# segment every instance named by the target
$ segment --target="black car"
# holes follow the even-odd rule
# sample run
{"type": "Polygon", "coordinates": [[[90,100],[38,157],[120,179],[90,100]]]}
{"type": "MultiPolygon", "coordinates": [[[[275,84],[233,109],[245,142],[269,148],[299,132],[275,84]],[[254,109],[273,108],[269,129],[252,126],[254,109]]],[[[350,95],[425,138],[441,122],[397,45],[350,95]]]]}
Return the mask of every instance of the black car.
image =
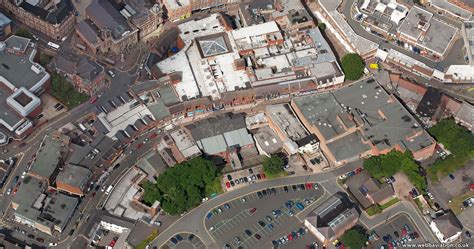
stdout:
{"type": "Polygon", "coordinates": [[[182,241],[183,240],[182,236],[178,234],[177,236],[176,234],[176,238],[178,241],[182,241]]]}
{"type": "Polygon", "coordinates": [[[234,181],[230,181],[231,186],[234,187],[235,185],[234,181]]]}
{"type": "Polygon", "coordinates": [[[471,235],[469,231],[465,231],[465,235],[467,238],[471,238],[471,235]]]}
{"type": "Polygon", "coordinates": [[[188,237],[189,242],[190,241],[194,239],[195,235],[194,234],[190,234],[188,237]]]}
{"type": "Polygon", "coordinates": [[[231,175],[227,175],[227,178],[230,182],[232,180],[232,176],[231,175]]]}
{"type": "Polygon", "coordinates": [[[305,188],[304,184],[300,184],[299,187],[301,190],[304,190],[305,188]]]}
{"type": "Polygon", "coordinates": [[[271,188],[272,195],[273,193],[275,196],[276,192],[276,189],[275,188],[271,188]]]}
{"type": "Polygon", "coordinates": [[[174,237],[169,240],[175,245],[179,242],[177,241],[174,237]]]}
{"type": "Polygon", "coordinates": [[[252,232],[248,229],[245,230],[246,235],[250,237],[251,235],[252,237],[252,232]]]}
{"type": "Polygon", "coordinates": [[[247,177],[244,177],[244,182],[248,183],[247,182],[249,181],[247,177]]]}
{"type": "Polygon", "coordinates": [[[288,186],[284,186],[284,191],[287,193],[289,191],[288,186]]]}
{"type": "Polygon", "coordinates": [[[249,173],[252,174],[253,174],[253,169],[251,168],[249,168],[249,173]]]}
{"type": "Polygon", "coordinates": [[[400,236],[401,235],[397,232],[399,231],[394,231],[394,234],[396,238],[399,238],[400,236]]]}
{"type": "Polygon", "coordinates": [[[259,181],[261,179],[261,175],[259,174],[256,175],[256,176],[259,181]]]}
{"type": "Polygon", "coordinates": [[[258,198],[261,198],[259,199],[263,198],[262,192],[258,191],[257,194],[258,198]]]}
{"type": "Polygon", "coordinates": [[[292,185],[292,187],[293,191],[297,191],[297,186],[296,185],[292,185]]]}
{"type": "Polygon", "coordinates": [[[265,227],[266,223],[265,222],[260,220],[258,223],[261,227],[265,227]]]}
{"type": "Polygon", "coordinates": [[[267,196],[267,191],[266,190],[262,190],[262,192],[263,196],[267,196]]]}
{"type": "Polygon", "coordinates": [[[28,234],[27,237],[31,239],[34,239],[36,237],[32,234],[28,234]]]}

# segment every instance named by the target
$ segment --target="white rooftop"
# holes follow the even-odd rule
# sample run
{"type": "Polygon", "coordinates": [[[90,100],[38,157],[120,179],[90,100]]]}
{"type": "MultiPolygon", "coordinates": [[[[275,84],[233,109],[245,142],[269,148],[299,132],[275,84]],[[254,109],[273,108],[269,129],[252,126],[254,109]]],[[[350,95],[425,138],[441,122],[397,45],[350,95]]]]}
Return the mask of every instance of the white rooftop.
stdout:
{"type": "Polygon", "coordinates": [[[232,36],[237,40],[242,39],[249,37],[256,36],[260,36],[266,34],[275,32],[279,32],[279,29],[276,23],[277,22],[272,21],[256,25],[245,27],[237,30],[233,30],[232,32],[232,36]]]}

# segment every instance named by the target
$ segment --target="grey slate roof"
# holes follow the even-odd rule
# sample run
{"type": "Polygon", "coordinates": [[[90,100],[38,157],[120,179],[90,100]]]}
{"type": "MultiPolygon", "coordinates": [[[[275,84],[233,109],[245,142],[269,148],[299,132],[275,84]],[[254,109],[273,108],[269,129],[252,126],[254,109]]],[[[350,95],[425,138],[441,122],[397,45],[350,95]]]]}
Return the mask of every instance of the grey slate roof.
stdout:
{"type": "Polygon", "coordinates": [[[88,18],[101,30],[108,30],[112,31],[113,37],[117,40],[121,38],[122,34],[128,31],[132,31],[132,29],[124,18],[119,11],[114,8],[114,6],[107,1],[99,0],[93,0],[90,4],[86,9],[86,13],[88,18]]]}
{"type": "Polygon", "coordinates": [[[364,208],[368,208],[374,204],[366,197],[365,192],[370,195],[373,199],[376,204],[394,195],[394,191],[391,184],[383,183],[381,184],[376,180],[370,177],[370,175],[367,171],[363,171],[356,175],[350,177],[346,182],[346,184],[353,195],[361,205],[364,208]]]}
{"type": "Polygon", "coordinates": [[[449,211],[442,215],[432,220],[435,222],[435,223],[440,232],[443,234],[445,239],[449,238],[457,233],[462,231],[463,227],[462,225],[454,214],[449,210],[449,211]]]}
{"type": "Polygon", "coordinates": [[[68,165],[64,167],[64,168],[58,175],[56,179],[57,182],[62,182],[78,188],[82,190],[83,190],[91,176],[92,176],[92,172],[88,169],[80,166],[70,165],[68,165]]]}
{"type": "Polygon", "coordinates": [[[197,141],[206,138],[211,137],[231,131],[247,127],[246,126],[244,116],[241,114],[225,114],[210,118],[200,121],[196,122],[185,127],[189,129],[193,137],[197,141]]]}
{"type": "Polygon", "coordinates": [[[86,40],[95,46],[98,46],[99,44],[100,39],[98,35],[98,31],[93,25],[89,20],[83,20],[76,25],[76,30],[83,35],[86,40]]]}

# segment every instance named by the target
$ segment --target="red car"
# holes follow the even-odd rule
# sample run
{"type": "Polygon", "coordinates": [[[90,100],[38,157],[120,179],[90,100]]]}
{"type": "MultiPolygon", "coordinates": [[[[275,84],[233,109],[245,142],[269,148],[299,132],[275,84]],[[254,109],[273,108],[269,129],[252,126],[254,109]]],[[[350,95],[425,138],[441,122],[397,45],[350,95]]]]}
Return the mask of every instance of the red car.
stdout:
{"type": "Polygon", "coordinates": [[[112,240],[109,245],[109,247],[114,247],[115,243],[116,245],[116,240],[112,240]]]}
{"type": "Polygon", "coordinates": [[[92,97],[94,98],[90,99],[90,103],[92,104],[96,102],[97,101],[97,97],[92,97]]]}
{"type": "Polygon", "coordinates": [[[152,139],[157,137],[159,135],[155,133],[152,133],[149,138],[152,139]]]}
{"type": "Polygon", "coordinates": [[[360,167],[356,169],[355,172],[357,174],[359,173],[364,169],[360,167]]]}
{"type": "Polygon", "coordinates": [[[250,208],[250,213],[252,214],[256,212],[257,209],[256,208],[252,208],[251,210],[250,208]]]}
{"type": "Polygon", "coordinates": [[[229,188],[230,188],[231,185],[230,182],[226,182],[226,187],[229,188]]]}
{"type": "Polygon", "coordinates": [[[313,184],[311,183],[306,183],[306,189],[309,190],[307,189],[312,189],[313,188],[313,184]]]}
{"type": "Polygon", "coordinates": [[[293,238],[292,234],[289,234],[288,236],[288,240],[291,241],[293,240],[293,238]]]}
{"type": "Polygon", "coordinates": [[[265,179],[266,177],[264,173],[262,173],[260,174],[262,179],[265,179]]]}

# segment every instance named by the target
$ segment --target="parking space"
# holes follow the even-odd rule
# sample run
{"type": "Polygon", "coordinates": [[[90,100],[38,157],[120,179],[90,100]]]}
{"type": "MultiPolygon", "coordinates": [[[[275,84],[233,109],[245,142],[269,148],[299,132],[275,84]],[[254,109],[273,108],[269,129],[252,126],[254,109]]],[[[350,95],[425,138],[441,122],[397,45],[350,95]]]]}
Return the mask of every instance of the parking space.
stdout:
{"type": "Polygon", "coordinates": [[[402,247],[406,244],[420,244],[426,241],[421,235],[409,217],[403,214],[400,214],[393,219],[375,228],[374,230],[378,238],[373,240],[372,244],[377,248],[381,248],[385,245],[388,249],[389,244],[395,247],[402,247]]]}
{"type": "Polygon", "coordinates": [[[272,241],[284,236],[291,234],[293,230],[297,234],[300,228],[303,228],[303,233],[306,233],[302,225],[302,221],[298,219],[296,215],[323,195],[323,189],[317,184],[308,183],[260,190],[229,202],[210,210],[206,218],[206,226],[210,233],[221,247],[225,247],[226,244],[232,248],[268,248],[272,246],[272,241]]]}
{"type": "Polygon", "coordinates": [[[194,234],[186,233],[181,233],[172,237],[162,248],[183,249],[204,249],[206,248],[202,241],[196,236],[194,234]]]}
{"type": "Polygon", "coordinates": [[[243,187],[261,180],[265,179],[266,176],[263,172],[263,166],[257,166],[255,167],[249,168],[230,173],[224,175],[222,179],[223,189],[229,191],[243,187]]]}

